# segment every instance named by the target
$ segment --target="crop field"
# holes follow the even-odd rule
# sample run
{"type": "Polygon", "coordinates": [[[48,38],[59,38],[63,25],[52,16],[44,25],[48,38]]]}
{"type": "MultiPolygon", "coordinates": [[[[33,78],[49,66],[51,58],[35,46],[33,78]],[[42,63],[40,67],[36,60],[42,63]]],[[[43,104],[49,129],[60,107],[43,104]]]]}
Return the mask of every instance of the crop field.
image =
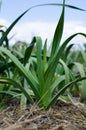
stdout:
{"type": "Polygon", "coordinates": [[[65,8],[71,8],[78,11],[84,11],[86,10],[71,5],[67,5],[64,0],[62,4],[47,4],[47,6],[61,6],[62,8],[61,14],[54,33],[54,36],[52,37],[51,48],[47,48],[47,37],[44,43],[42,41],[42,37],[34,36],[29,44],[21,41],[16,43],[12,46],[9,45],[8,35],[13,28],[22,17],[30,10],[36,7],[42,6],[46,6],[46,4],[37,5],[32,7],[28,9],[24,12],[17,18],[14,21],[8,28],[4,30],[4,26],[0,25],[0,31],[1,35],[0,42],[0,130],[21,130],[19,129],[26,130],[82,130],[86,130],[86,50],[86,44],[83,44],[83,49],[79,46],[79,50],[73,50],[74,44],[68,44],[71,40],[79,35],[86,38],[86,34],[82,32],[78,32],[67,37],[63,43],[61,44],[64,29],[65,17],[65,8]]]}

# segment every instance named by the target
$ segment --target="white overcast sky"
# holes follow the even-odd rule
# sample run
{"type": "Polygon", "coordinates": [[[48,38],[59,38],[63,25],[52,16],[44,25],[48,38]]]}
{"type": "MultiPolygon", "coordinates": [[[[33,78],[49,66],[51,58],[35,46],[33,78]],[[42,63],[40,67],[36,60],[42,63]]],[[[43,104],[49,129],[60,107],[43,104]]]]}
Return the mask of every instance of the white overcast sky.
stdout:
{"type": "MultiPolygon", "coordinates": [[[[52,42],[51,41],[53,37],[54,31],[60,16],[61,12],[61,7],[56,6],[50,7],[51,6],[48,6],[44,7],[39,7],[31,10],[19,21],[11,32],[9,36],[9,37],[15,34],[14,38],[10,41],[12,45],[13,44],[16,43],[14,42],[20,40],[25,41],[29,43],[34,35],[42,37],[43,41],[47,38],[48,38],[48,42],[52,42]]],[[[30,7],[34,5],[46,3],[62,3],[62,0],[24,0],[2,0],[2,4],[0,14],[0,25],[4,25],[7,27],[23,12],[30,7]]],[[[74,33],[78,32],[82,32],[86,33],[86,12],[70,9],[66,9],[65,14],[65,22],[63,40],[64,40],[69,36],[74,33]]],[[[86,0],[66,0],[66,3],[72,5],[85,9],[86,9],[86,0]]],[[[86,43],[86,39],[80,36],[74,38],[74,40],[70,42],[81,44],[82,43],[86,43]]]]}

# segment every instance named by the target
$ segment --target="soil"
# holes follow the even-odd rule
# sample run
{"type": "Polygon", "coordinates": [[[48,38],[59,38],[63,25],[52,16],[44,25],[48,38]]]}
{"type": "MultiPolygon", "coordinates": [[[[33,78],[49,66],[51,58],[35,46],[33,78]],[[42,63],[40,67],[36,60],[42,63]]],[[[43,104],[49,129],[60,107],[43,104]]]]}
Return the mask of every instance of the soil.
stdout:
{"type": "Polygon", "coordinates": [[[20,110],[18,102],[12,101],[8,104],[8,106],[4,111],[0,112],[0,130],[86,130],[86,104],[84,104],[78,103],[74,105],[74,104],[64,102],[60,100],[59,99],[51,109],[47,111],[43,111],[43,110],[37,108],[36,106],[32,106],[32,107],[28,105],[26,109],[24,110],[20,110]]]}

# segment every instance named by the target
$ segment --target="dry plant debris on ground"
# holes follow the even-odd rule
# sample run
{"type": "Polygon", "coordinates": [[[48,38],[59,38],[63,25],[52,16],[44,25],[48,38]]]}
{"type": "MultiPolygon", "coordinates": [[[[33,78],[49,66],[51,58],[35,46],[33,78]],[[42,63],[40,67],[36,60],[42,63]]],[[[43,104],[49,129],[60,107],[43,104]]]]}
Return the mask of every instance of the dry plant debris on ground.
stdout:
{"type": "Polygon", "coordinates": [[[55,103],[55,104],[50,110],[46,111],[46,112],[36,108],[35,107],[27,106],[27,109],[21,111],[17,102],[14,103],[14,101],[10,103],[10,104],[7,109],[1,112],[0,115],[0,130],[86,130],[86,104],[83,104],[79,103],[75,105],[74,105],[70,103],[63,102],[59,100],[55,103]]]}

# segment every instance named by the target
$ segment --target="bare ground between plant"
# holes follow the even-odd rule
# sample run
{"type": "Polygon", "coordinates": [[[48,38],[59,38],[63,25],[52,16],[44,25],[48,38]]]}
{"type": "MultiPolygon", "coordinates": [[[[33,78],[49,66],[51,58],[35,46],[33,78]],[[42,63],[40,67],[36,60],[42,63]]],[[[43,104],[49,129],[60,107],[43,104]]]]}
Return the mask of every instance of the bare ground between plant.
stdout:
{"type": "Polygon", "coordinates": [[[4,111],[0,112],[0,130],[86,130],[86,104],[83,104],[79,103],[75,105],[74,105],[70,103],[66,103],[59,100],[55,103],[55,104],[50,110],[46,111],[41,110],[35,107],[27,106],[27,109],[21,111],[19,107],[19,103],[18,103],[14,101],[10,102],[10,103],[6,109],[4,111]]]}

